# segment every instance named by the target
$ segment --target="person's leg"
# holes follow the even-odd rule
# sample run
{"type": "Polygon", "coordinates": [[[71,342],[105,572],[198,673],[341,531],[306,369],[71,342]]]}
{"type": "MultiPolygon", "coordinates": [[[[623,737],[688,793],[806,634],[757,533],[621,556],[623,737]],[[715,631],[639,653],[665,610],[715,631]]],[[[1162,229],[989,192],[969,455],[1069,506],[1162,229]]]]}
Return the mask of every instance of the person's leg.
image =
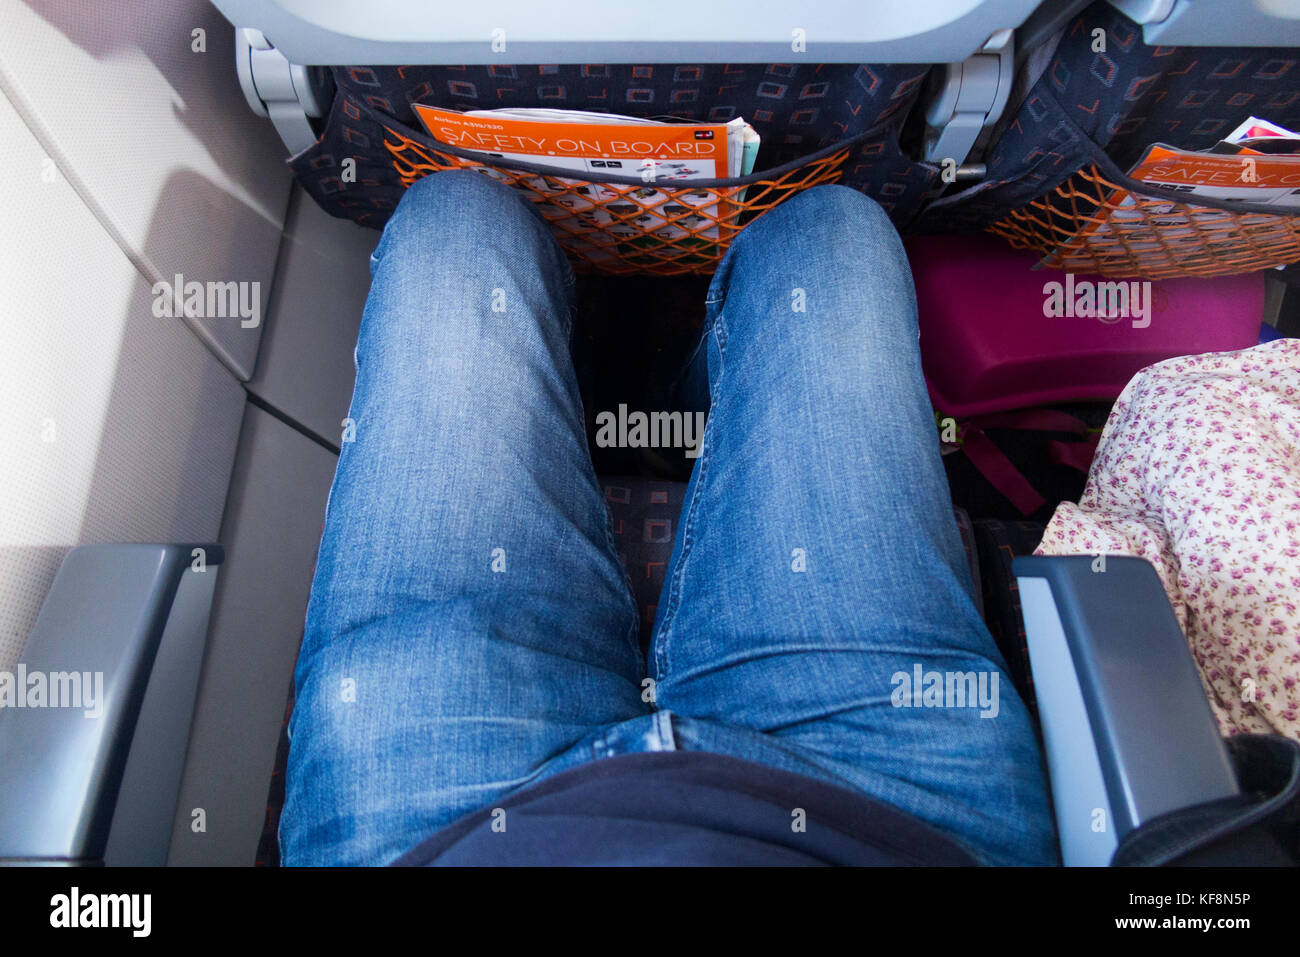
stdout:
{"type": "Polygon", "coordinates": [[[298,665],[280,849],[286,864],[385,863],[453,820],[527,783],[549,760],[601,728],[649,712],[641,698],[637,611],[611,539],[607,511],[590,462],[570,348],[573,274],[542,220],[517,193],[478,174],[442,172],[412,185],[388,225],[371,264],[373,281],[356,350],[357,379],[349,415],[356,433],[345,439],[329,502],[298,665]]]}
{"type": "Polygon", "coordinates": [[[1056,855],[1042,764],[1030,721],[972,600],[970,578],[957,533],[920,363],[914,290],[900,240],[881,207],[862,194],[842,187],[818,187],[778,207],[740,233],[714,279],[702,349],[710,406],[702,452],[693,473],[658,615],[651,656],[658,706],[684,718],[678,746],[739,751],[738,755],[819,773],[904,809],[953,835],[988,862],[1045,862],[1056,855]],[[895,707],[918,667],[922,674],[968,674],[998,696],[994,707],[895,707]]]}

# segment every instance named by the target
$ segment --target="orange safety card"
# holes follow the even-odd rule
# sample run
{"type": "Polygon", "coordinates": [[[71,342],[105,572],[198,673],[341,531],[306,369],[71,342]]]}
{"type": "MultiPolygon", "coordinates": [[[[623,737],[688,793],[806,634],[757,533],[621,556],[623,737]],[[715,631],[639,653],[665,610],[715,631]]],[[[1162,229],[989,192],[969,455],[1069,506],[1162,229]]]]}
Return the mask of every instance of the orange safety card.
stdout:
{"type": "Polygon", "coordinates": [[[474,115],[418,104],[412,106],[432,137],[442,143],[486,154],[485,159],[511,160],[543,165],[575,173],[586,172],[640,177],[648,181],[683,181],[726,178],[729,174],[728,127],[723,124],[639,123],[601,122],[563,122],[482,115],[474,115]]]}

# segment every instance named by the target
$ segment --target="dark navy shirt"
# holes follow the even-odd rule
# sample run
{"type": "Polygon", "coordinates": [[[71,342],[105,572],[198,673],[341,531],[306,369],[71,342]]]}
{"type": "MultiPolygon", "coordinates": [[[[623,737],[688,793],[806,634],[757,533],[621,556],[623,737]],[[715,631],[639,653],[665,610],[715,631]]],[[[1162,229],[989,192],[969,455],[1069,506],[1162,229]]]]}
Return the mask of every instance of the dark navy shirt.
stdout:
{"type": "Polygon", "coordinates": [[[398,866],[568,865],[968,865],[978,863],[950,839],[908,814],[852,791],[799,775],[712,753],[675,751],[626,755],[594,761],[542,781],[446,827],[394,862],[398,866]]]}

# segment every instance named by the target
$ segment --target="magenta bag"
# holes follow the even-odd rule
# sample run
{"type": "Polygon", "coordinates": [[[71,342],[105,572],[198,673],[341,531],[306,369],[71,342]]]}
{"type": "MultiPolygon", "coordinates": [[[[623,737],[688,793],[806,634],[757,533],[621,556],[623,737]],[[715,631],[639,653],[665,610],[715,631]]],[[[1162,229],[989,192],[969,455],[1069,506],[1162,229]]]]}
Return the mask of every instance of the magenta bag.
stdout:
{"type": "Polygon", "coordinates": [[[1137,371],[1156,362],[1182,355],[1247,348],[1258,343],[1264,303],[1263,273],[1203,279],[1122,280],[1036,268],[1039,257],[986,236],[919,236],[906,242],[917,294],[923,369],[935,411],[959,420],[959,446],[981,473],[1026,516],[1038,510],[1046,501],[986,435],[985,428],[1011,428],[1075,433],[1078,442],[1049,442],[1049,459],[1087,472],[1099,434],[1071,415],[1041,407],[1064,403],[1114,400],[1137,371]]]}
{"type": "Polygon", "coordinates": [[[1035,268],[1039,257],[986,236],[922,236],[906,242],[917,294],[923,366],[935,409],[958,418],[1042,405],[1115,399],[1135,373],[1151,364],[1175,356],[1246,348],[1258,343],[1264,302],[1263,273],[1219,277],[1121,281],[1035,268]]]}

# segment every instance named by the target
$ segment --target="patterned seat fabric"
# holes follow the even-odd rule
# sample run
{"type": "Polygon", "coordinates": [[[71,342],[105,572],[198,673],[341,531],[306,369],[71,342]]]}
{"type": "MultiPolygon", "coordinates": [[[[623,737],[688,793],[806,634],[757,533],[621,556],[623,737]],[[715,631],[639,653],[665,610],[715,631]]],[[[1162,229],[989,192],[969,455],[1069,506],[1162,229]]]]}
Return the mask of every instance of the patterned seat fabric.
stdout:
{"type": "Polygon", "coordinates": [[[843,182],[875,197],[901,227],[911,221],[938,174],[937,166],[910,162],[898,148],[897,130],[919,95],[928,65],[808,64],[580,65],[360,66],[333,68],[338,91],[321,141],[289,161],[303,187],[330,213],[378,229],[388,219],[403,191],[383,144],[383,119],[421,130],[410,104],[419,103],[461,110],[534,107],[580,109],[647,117],[670,117],[720,123],[742,115],[763,137],[756,172],[789,162],[857,133],[883,124],[881,135],[857,146],[845,167],[843,182]],[[356,182],[345,181],[342,163],[345,158],[356,158],[356,182]]]}
{"type": "Polygon", "coordinates": [[[974,522],[974,536],[981,575],[979,588],[983,596],[985,621],[1008,666],[1011,680],[1037,723],[1038,714],[1017,582],[1010,565],[1016,556],[1032,554],[1042,538],[1045,526],[1039,522],[981,519],[974,522]]]}
{"type": "MultiPolygon", "coordinates": [[[[615,542],[626,570],[640,617],[643,648],[648,643],[668,562],[671,557],[679,516],[685,497],[687,483],[634,477],[603,477],[602,481],[615,542]]],[[[291,686],[267,802],[267,810],[256,858],[258,866],[279,866],[279,853],[277,835],[280,813],[284,800],[284,775],[288,753],[287,728],[295,697],[291,686]]],[[[974,527],[964,510],[956,509],[954,515],[967,556],[978,597],[980,574],[974,527]]]]}
{"type": "Polygon", "coordinates": [[[603,479],[606,504],[610,513],[613,535],[628,578],[639,614],[642,649],[646,650],[653,627],[658,603],[676,535],[676,526],[685,496],[686,483],[630,477],[608,477],[603,479]]]}
{"type": "Polygon", "coordinates": [[[1259,48],[1167,47],[1144,45],[1141,27],[1103,0],[1098,0],[1068,25],[1048,66],[1017,108],[1002,121],[1002,132],[984,159],[989,173],[980,185],[955,198],[937,203],[916,224],[920,232],[978,231],[1003,217],[1006,213],[1050,192],[1088,162],[1088,144],[1070,128],[1069,119],[1126,171],[1157,141],[1188,150],[1207,150],[1252,114],[1292,129],[1300,128],[1300,51],[1293,47],[1259,48]],[[1094,50],[1097,30],[1104,34],[1105,51],[1094,50]]]}

